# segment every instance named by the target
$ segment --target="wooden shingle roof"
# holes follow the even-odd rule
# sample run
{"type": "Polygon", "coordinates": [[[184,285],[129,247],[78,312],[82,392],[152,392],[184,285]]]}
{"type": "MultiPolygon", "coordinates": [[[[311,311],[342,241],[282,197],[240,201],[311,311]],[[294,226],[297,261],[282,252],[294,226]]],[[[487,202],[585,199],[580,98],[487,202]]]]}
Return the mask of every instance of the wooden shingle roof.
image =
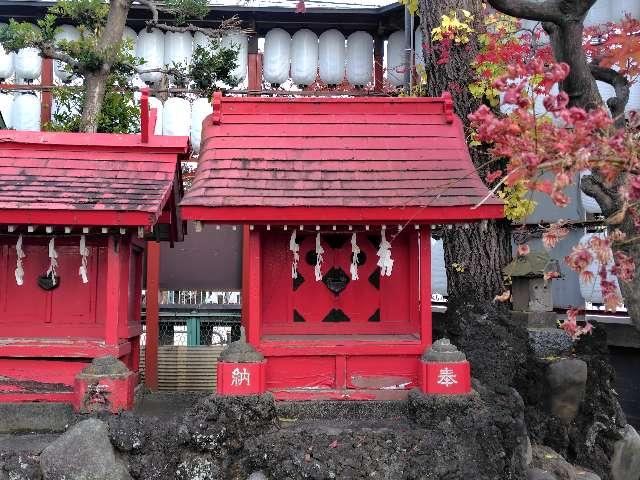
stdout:
{"type": "Polygon", "coordinates": [[[184,137],[150,137],[149,142],[143,143],[139,135],[93,134],[11,131],[3,129],[0,133],[0,222],[7,224],[150,226],[156,222],[174,188],[179,158],[188,152],[188,139],[184,137]]]}
{"type": "Polygon", "coordinates": [[[433,98],[268,98],[215,96],[213,114],[204,120],[200,159],[193,185],[181,203],[184,217],[196,220],[252,222],[286,220],[338,221],[437,220],[442,221],[502,217],[502,203],[492,196],[481,208],[472,208],[489,193],[471,162],[460,119],[452,113],[451,97],[433,98]]]}

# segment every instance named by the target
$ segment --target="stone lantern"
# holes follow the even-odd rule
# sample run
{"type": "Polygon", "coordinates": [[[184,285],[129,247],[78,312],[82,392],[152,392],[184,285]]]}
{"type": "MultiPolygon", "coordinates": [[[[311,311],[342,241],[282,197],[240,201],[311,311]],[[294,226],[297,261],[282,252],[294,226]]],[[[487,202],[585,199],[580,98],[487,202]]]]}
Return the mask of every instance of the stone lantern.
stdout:
{"type": "Polygon", "coordinates": [[[558,262],[544,252],[531,252],[525,255],[520,255],[504,268],[504,273],[512,278],[512,302],[514,318],[519,318],[526,322],[531,327],[556,327],[556,315],[553,309],[553,298],[551,284],[553,278],[545,279],[545,274],[560,271],[558,262]]]}

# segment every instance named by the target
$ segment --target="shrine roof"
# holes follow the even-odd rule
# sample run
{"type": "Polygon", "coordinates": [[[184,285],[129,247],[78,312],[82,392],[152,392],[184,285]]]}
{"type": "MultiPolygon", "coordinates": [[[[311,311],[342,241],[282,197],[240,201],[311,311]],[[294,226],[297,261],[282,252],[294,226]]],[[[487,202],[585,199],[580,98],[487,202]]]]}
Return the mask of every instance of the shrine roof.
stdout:
{"type": "Polygon", "coordinates": [[[367,97],[345,98],[291,98],[223,97],[216,93],[213,112],[203,123],[201,154],[192,187],[181,202],[183,216],[193,220],[226,222],[347,221],[453,221],[503,217],[502,202],[491,195],[477,174],[470,157],[461,120],[453,114],[450,94],[437,98],[397,98],[367,97]],[[474,208],[487,195],[489,199],[480,207],[474,208]]]}
{"type": "Polygon", "coordinates": [[[135,226],[150,227],[156,223],[175,186],[179,157],[188,153],[188,138],[150,136],[148,142],[143,143],[140,135],[31,132],[4,130],[0,132],[0,222],[6,224],[135,226]]]}

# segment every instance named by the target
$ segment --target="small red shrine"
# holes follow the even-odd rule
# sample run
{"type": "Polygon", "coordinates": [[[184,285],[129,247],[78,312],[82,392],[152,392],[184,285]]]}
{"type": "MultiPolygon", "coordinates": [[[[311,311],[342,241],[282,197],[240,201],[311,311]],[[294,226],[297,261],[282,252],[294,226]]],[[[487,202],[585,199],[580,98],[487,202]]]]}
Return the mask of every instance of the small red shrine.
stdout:
{"type": "Polygon", "coordinates": [[[75,376],[95,358],[109,355],[119,359],[135,374],[138,370],[141,331],[141,297],[145,236],[151,235],[156,224],[169,224],[168,232],[178,233],[177,204],[181,196],[179,160],[188,152],[188,139],[184,137],[156,137],[150,134],[148,118],[143,118],[143,135],[90,134],[1,131],[0,157],[0,401],[73,401],[75,376]]]}
{"type": "MultiPolygon", "coordinates": [[[[225,97],[215,94],[212,115],[204,120],[201,153],[193,186],[181,203],[183,217],[206,223],[244,224],[243,275],[243,322],[249,343],[265,357],[265,387],[279,399],[399,399],[420,382],[420,357],[431,344],[430,232],[433,224],[476,221],[504,216],[501,202],[493,197],[474,208],[489,193],[472,166],[461,122],[454,114],[450,95],[437,98],[279,98],[225,97]]],[[[231,382],[248,381],[248,370],[239,367],[231,382]]]]}

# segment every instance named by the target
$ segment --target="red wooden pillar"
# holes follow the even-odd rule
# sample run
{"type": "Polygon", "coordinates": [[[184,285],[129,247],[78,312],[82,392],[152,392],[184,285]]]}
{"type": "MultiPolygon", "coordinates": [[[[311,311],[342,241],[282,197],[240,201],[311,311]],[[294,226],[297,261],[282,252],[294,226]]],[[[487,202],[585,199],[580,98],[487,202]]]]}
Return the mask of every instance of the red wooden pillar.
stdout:
{"type": "Polygon", "coordinates": [[[250,226],[243,226],[243,257],[242,312],[242,322],[245,328],[248,342],[257,345],[260,339],[261,332],[261,254],[260,235],[258,231],[254,230],[250,230],[250,226]]]}
{"type": "Polygon", "coordinates": [[[158,351],[159,329],[159,284],[160,262],[160,244],[150,240],[147,244],[147,266],[146,297],[146,335],[145,358],[145,384],[151,390],[157,390],[158,386],[158,351]]]}
{"type": "Polygon", "coordinates": [[[121,290],[121,259],[120,251],[122,246],[119,241],[115,236],[109,236],[107,243],[107,264],[106,287],[106,314],[104,326],[105,328],[105,344],[113,346],[119,344],[119,338],[118,331],[121,309],[121,300],[120,296],[121,290]]]}
{"type": "MultiPolygon", "coordinates": [[[[44,126],[44,124],[51,121],[52,105],[52,96],[51,91],[43,90],[41,94],[41,126],[44,126]]],[[[44,86],[53,86],[53,60],[48,58],[42,59],[41,84],[44,86]]]]}
{"type": "Polygon", "coordinates": [[[262,59],[258,49],[258,39],[257,35],[254,35],[249,38],[248,53],[248,91],[258,91],[262,90],[262,59]]]}
{"type": "Polygon", "coordinates": [[[380,35],[376,35],[374,43],[374,91],[379,92],[383,91],[384,76],[383,65],[384,57],[384,38],[380,35]]]}
{"type": "Polygon", "coordinates": [[[431,286],[431,225],[424,225],[420,227],[420,251],[419,255],[420,275],[420,315],[421,337],[426,345],[432,344],[432,333],[431,286]]]}

